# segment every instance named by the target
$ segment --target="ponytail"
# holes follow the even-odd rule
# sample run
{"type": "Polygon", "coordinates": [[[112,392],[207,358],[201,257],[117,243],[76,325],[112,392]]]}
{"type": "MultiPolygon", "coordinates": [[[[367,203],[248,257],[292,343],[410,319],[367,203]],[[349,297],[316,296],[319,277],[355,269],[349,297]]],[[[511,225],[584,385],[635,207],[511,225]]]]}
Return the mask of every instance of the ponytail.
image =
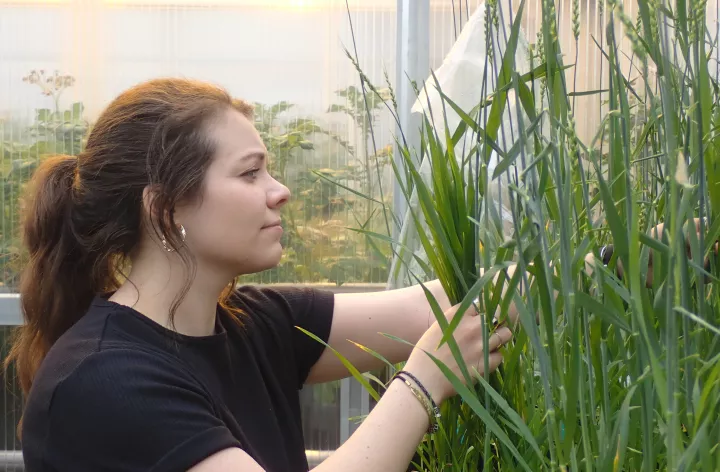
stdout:
{"type": "Polygon", "coordinates": [[[15,361],[20,387],[25,395],[29,392],[36,372],[51,347],[64,332],[80,319],[93,299],[96,287],[93,266],[87,254],[81,248],[74,231],[72,221],[74,190],[77,171],[77,158],[72,156],[57,156],[46,159],[39,167],[30,181],[25,197],[24,220],[22,226],[23,243],[29,257],[20,277],[21,308],[24,316],[24,325],[18,327],[13,345],[5,362],[5,368],[15,361]]]}

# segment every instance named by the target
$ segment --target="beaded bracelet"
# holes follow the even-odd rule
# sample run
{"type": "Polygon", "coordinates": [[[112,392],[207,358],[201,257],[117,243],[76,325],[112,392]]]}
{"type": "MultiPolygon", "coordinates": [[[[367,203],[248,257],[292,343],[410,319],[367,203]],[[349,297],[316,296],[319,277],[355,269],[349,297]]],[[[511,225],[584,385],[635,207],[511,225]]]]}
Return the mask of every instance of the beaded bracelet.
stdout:
{"type": "Polygon", "coordinates": [[[432,406],[432,410],[436,418],[440,418],[440,411],[435,402],[433,398],[428,391],[416,376],[409,372],[402,370],[397,373],[396,376],[405,376],[410,378],[422,391],[430,402],[432,406]]]}
{"type": "Polygon", "coordinates": [[[433,434],[439,430],[439,425],[435,422],[433,422],[433,417],[434,419],[432,408],[427,398],[417,389],[416,389],[408,379],[401,376],[394,377],[402,380],[408,387],[413,394],[424,407],[429,418],[430,422],[427,432],[429,434],[433,434]]]}
{"type": "Polygon", "coordinates": [[[439,421],[441,417],[440,409],[439,409],[434,400],[427,390],[417,377],[406,371],[399,371],[394,375],[392,380],[399,377],[408,386],[425,408],[429,416],[430,422],[431,423],[427,433],[431,434],[435,432],[439,429],[439,421]],[[408,378],[412,380],[422,391],[423,395],[419,393],[409,381],[408,378]]]}

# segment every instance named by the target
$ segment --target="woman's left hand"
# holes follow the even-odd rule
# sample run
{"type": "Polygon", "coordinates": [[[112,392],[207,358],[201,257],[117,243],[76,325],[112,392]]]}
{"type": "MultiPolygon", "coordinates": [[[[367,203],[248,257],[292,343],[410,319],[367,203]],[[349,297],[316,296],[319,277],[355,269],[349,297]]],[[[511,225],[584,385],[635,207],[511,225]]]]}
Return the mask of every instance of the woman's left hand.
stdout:
{"type": "MultiPolygon", "coordinates": [[[[646,283],[648,287],[652,287],[653,275],[653,252],[651,251],[649,255],[649,264],[646,283]]],[[[664,230],[664,223],[660,223],[650,230],[650,234],[653,238],[658,239],[662,237],[664,230]]],[[[686,254],[689,259],[693,258],[690,239],[688,234],[686,232],[685,241],[686,254]]],[[[695,218],[694,220],[697,240],[700,240],[701,230],[701,218],[695,218]]],[[[710,264],[709,257],[706,257],[704,261],[704,268],[709,271],[710,264]]],[[[718,253],[718,243],[716,240],[713,252],[716,256],[718,253]]],[[[705,222],[705,229],[709,226],[705,222]]]]}
{"type": "MultiPolygon", "coordinates": [[[[646,280],[646,286],[651,288],[653,281],[653,252],[651,251],[649,255],[648,270],[646,280]]],[[[663,222],[650,229],[650,234],[653,238],[658,239],[662,237],[665,230],[663,222]]],[[[686,234],[685,239],[686,254],[688,258],[692,258],[692,252],[690,238],[686,234]]],[[[618,277],[622,278],[624,273],[622,262],[618,259],[616,267],[616,272],[618,277]]],[[[701,223],[701,218],[695,218],[694,220],[697,238],[700,239],[701,223]]],[[[591,271],[590,265],[594,262],[594,254],[588,254],[585,259],[589,270],[591,271]]],[[[705,269],[709,270],[709,258],[705,258],[704,265],[705,269]]],[[[718,242],[716,241],[713,253],[718,255],[718,242]]]]}

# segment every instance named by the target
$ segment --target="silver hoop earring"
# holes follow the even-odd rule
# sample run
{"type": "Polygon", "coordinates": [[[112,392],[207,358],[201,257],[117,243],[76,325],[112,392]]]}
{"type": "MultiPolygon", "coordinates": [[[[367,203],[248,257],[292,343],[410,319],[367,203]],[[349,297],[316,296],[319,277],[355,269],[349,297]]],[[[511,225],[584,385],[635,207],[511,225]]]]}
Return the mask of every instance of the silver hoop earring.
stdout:
{"type": "MultiPolygon", "coordinates": [[[[167,241],[164,235],[163,236],[161,240],[163,246],[167,252],[174,252],[174,249],[168,245],[167,241]]],[[[186,237],[186,231],[183,225],[180,225],[179,229],[181,234],[181,238],[183,242],[185,241],[186,237]]]]}

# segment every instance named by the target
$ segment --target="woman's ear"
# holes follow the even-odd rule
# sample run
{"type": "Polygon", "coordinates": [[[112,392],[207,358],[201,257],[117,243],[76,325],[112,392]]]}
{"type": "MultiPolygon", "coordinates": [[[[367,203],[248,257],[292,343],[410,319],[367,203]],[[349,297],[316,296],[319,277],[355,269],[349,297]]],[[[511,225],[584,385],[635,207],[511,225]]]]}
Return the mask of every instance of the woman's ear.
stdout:
{"type": "Polygon", "coordinates": [[[147,215],[152,215],[152,207],[156,197],[156,193],[154,190],[152,185],[148,185],[143,189],[142,200],[144,213],[147,215]]]}
{"type": "Polygon", "coordinates": [[[143,190],[142,198],[143,214],[143,219],[152,226],[158,221],[158,210],[157,205],[158,189],[156,185],[147,185],[143,190]]]}
{"type": "Polygon", "coordinates": [[[143,222],[150,228],[155,228],[162,231],[162,228],[171,228],[174,224],[179,224],[179,222],[173,222],[173,216],[165,209],[161,208],[160,201],[160,187],[156,184],[146,186],[143,190],[142,200],[143,212],[143,222]]]}

